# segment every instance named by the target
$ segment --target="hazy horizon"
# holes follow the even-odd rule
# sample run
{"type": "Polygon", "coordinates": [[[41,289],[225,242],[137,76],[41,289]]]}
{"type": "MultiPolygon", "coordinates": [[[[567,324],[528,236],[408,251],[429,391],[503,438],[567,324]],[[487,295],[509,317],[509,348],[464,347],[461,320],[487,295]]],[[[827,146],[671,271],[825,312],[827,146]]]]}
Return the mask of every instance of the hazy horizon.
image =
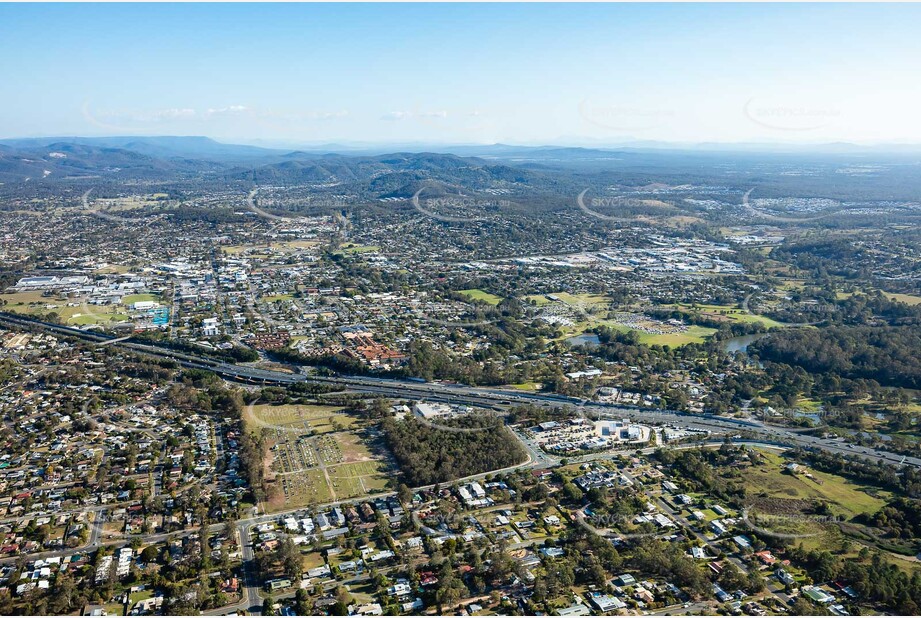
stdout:
{"type": "Polygon", "coordinates": [[[520,141],[494,142],[415,140],[354,140],[333,138],[322,140],[288,140],[280,138],[221,138],[208,135],[192,134],[186,135],[158,134],[137,135],[136,134],[98,134],[0,136],[0,143],[15,143],[32,142],[47,143],[59,140],[63,143],[97,140],[122,140],[132,138],[139,140],[176,139],[205,139],[227,146],[246,146],[281,151],[296,151],[363,152],[408,150],[414,152],[477,148],[534,149],[588,149],[607,150],[626,149],[671,151],[698,150],[755,152],[817,152],[843,150],[886,152],[914,151],[921,148],[921,141],[862,142],[841,140],[799,141],[762,140],[758,141],[687,141],[645,140],[626,138],[618,140],[562,139],[530,142],[520,141]]]}
{"type": "Polygon", "coordinates": [[[24,61],[7,64],[1,74],[9,96],[0,101],[0,134],[4,137],[138,135],[204,135],[229,143],[493,144],[598,146],[634,141],[697,143],[921,143],[921,123],[914,122],[921,86],[911,77],[921,58],[921,44],[913,30],[921,15],[918,5],[686,5],[427,5],[21,5],[0,6],[0,52],[24,61]]]}

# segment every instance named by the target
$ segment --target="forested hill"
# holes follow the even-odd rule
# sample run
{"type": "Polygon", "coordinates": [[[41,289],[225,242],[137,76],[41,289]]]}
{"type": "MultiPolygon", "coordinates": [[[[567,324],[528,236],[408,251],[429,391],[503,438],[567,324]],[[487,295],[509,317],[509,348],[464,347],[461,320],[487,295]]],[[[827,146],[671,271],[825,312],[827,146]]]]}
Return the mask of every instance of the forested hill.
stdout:
{"type": "Polygon", "coordinates": [[[821,329],[796,329],[777,331],[751,345],[750,352],[756,354],[763,360],[800,366],[812,373],[825,373],[851,379],[873,379],[883,385],[907,388],[921,388],[921,326],[912,325],[899,327],[848,327],[838,326],[821,329]]]}

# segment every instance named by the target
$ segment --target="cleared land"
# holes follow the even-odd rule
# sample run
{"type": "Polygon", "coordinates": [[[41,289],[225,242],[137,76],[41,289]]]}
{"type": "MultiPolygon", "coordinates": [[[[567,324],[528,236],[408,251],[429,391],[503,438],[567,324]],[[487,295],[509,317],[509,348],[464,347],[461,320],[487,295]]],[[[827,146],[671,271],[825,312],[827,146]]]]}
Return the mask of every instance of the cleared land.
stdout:
{"type": "Polygon", "coordinates": [[[813,470],[805,470],[815,478],[811,480],[803,474],[791,474],[783,471],[783,466],[788,462],[776,453],[763,451],[765,461],[747,470],[744,477],[747,494],[751,496],[804,500],[815,500],[827,503],[832,513],[849,519],[859,514],[874,513],[885,505],[886,494],[872,488],[854,483],[841,477],[813,470]]]}
{"type": "Polygon", "coordinates": [[[339,251],[340,253],[349,254],[356,254],[377,252],[380,251],[380,247],[372,245],[362,245],[348,244],[341,247],[339,251]]]}

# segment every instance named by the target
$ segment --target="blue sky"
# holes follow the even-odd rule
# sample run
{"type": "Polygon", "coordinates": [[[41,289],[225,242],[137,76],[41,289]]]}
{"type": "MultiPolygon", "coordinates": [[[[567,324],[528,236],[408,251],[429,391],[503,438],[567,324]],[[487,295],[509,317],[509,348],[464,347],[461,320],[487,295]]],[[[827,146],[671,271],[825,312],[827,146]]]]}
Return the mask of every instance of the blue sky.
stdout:
{"type": "Polygon", "coordinates": [[[67,135],[206,135],[227,141],[493,143],[614,143],[625,140],[708,141],[790,141],[921,142],[921,81],[916,76],[921,63],[921,5],[549,4],[407,4],[403,5],[207,4],[5,4],[0,6],[0,137],[67,135]]]}

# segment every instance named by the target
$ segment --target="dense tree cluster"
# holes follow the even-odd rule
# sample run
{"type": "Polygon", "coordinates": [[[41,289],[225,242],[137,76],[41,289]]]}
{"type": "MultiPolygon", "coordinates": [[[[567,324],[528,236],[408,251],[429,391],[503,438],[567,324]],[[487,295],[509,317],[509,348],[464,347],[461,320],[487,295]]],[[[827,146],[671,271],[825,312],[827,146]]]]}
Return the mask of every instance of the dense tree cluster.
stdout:
{"type": "Polygon", "coordinates": [[[885,530],[893,536],[904,539],[915,539],[921,537],[921,501],[903,497],[898,497],[891,501],[878,511],[867,518],[867,524],[885,530]]]}
{"type": "Polygon", "coordinates": [[[744,487],[740,477],[737,481],[732,479],[729,469],[732,465],[751,456],[745,449],[725,445],[718,449],[709,449],[701,448],[689,450],[676,450],[658,449],[655,454],[656,458],[666,466],[670,467],[681,477],[692,484],[695,491],[701,491],[722,499],[738,502],[744,497],[744,487]]]}
{"type": "Polygon", "coordinates": [[[482,415],[471,415],[439,422],[445,427],[436,427],[413,417],[399,421],[393,418],[384,418],[383,425],[389,447],[399,462],[407,483],[416,486],[445,482],[471,475],[508,467],[521,463],[527,456],[520,444],[498,418],[482,415]]]}
{"type": "Polygon", "coordinates": [[[918,615],[921,607],[921,573],[914,571],[910,574],[895,564],[884,559],[881,553],[871,553],[866,549],[862,550],[857,559],[849,559],[833,554],[826,550],[806,550],[801,546],[789,549],[787,555],[793,561],[806,567],[812,576],[813,581],[821,582],[830,581],[841,581],[851,586],[861,600],[899,615],[918,615]]]}
{"type": "Polygon", "coordinates": [[[761,359],[798,366],[813,374],[832,374],[851,379],[863,378],[876,380],[879,384],[907,388],[921,388],[921,357],[917,354],[921,346],[921,326],[887,327],[862,327],[831,327],[823,329],[802,329],[777,331],[768,336],[753,343],[749,348],[750,352],[758,355],[761,359]]]}

